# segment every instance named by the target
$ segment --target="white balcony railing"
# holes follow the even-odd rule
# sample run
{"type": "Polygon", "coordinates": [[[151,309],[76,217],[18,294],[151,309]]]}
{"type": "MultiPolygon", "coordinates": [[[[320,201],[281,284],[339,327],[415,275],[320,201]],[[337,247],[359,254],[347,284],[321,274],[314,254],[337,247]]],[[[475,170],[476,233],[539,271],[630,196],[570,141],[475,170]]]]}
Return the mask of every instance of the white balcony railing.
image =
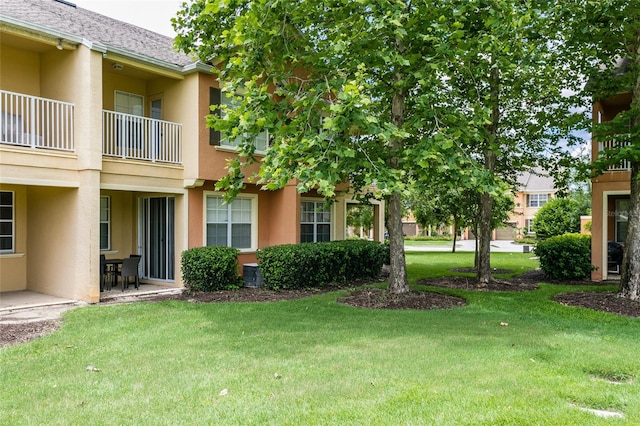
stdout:
{"type": "Polygon", "coordinates": [[[182,149],[182,124],[175,123],[133,115],[103,110],[103,155],[117,157],[125,159],[131,159],[180,164],[182,149]]]}
{"type": "Polygon", "coordinates": [[[42,148],[66,151],[74,151],[74,104],[1,90],[0,91],[0,143],[35,148],[42,148]]]}
{"type": "MultiPolygon", "coordinates": [[[[598,142],[599,152],[604,151],[606,149],[622,147],[629,145],[632,142],[628,141],[624,142],[614,141],[608,141],[606,142],[598,142]]],[[[623,160],[622,162],[609,166],[608,171],[625,171],[631,169],[631,163],[627,160],[623,160]]]]}

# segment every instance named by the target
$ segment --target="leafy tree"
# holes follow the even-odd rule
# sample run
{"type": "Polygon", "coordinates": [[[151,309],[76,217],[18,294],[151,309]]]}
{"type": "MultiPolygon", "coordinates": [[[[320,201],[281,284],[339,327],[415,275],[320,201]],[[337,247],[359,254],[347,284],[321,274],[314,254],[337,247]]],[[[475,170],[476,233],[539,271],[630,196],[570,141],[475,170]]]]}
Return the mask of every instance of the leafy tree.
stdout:
{"type": "MultiPolygon", "coordinates": [[[[417,221],[424,227],[431,225],[445,223],[452,223],[454,228],[454,240],[451,252],[455,252],[456,238],[460,230],[467,227],[472,227],[475,236],[478,232],[481,194],[478,189],[450,188],[438,179],[451,182],[446,176],[440,176],[431,180],[429,187],[414,186],[408,204],[415,216],[417,221]]],[[[494,197],[495,202],[491,225],[493,229],[503,225],[508,218],[514,207],[514,195],[504,184],[501,191],[497,191],[494,197]]],[[[478,263],[478,248],[476,239],[476,267],[478,263]]]]}
{"type": "Polygon", "coordinates": [[[578,89],[579,79],[571,78],[572,70],[563,66],[562,51],[555,48],[564,36],[551,25],[554,19],[553,2],[537,1],[468,1],[456,3],[441,24],[451,36],[444,42],[453,54],[448,72],[448,95],[463,118],[456,118],[457,123],[466,123],[451,128],[460,132],[460,149],[483,168],[477,179],[469,181],[471,187],[480,188],[479,243],[478,277],[481,286],[491,280],[490,255],[493,215],[499,190],[503,182],[512,185],[514,176],[537,165],[557,170],[569,159],[563,151],[563,141],[577,143],[571,131],[584,125],[584,118],[572,109],[580,100],[570,94],[578,89]]]}
{"type": "Polygon", "coordinates": [[[551,200],[541,207],[535,216],[533,227],[536,234],[536,239],[540,240],[544,240],[553,236],[562,235],[566,233],[578,233],[580,230],[580,218],[581,214],[580,207],[575,200],[567,198],[558,198],[551,200]]]}
{"type": "Polygon", "coordinates": [[[278,189],[294,178],[301,193],[315,188],[327,198],[336,195],[336,186],[346,182],[356,191],[374,189],[365,195],[387,199],[391,262],[389,289],[396,293],[409,292],[402,235],[402,198],[412,180],[428,182],[431,177],[450,172],[458,176],[461,189],[475,189],[481,196],[479,280],[486,283],[491,277],[489,247],[495,197],[509,177],[539,162],[540,152],[555,153],[559,141],[569,133],[572,124],[563,121],[568,110],[563,90],[570,81],[553,47],[556,34],[548,25],[554,2],[502,0],[448,0],[435,2],[361,0],[348,2],[302,1],[197,0],[183,7],[174,21],[177,46],[206,62],[216,61],[215,69],[229,96],[236,97],[236,108],[208,117],[213,128],[244,139],[237,157],[229,160],[228,175],[216,184],[232,198],[250,181],[269,189],[278,189]],[[257,161],[251,138],[268,129],[272,142],[256,176],[245,176],[246,166],[257,161]]]}
{"type": "Polygon", "coordinates": [[[596,175],[604,172],[611,166],[628,160],[630,166],[630,208],[620,284],[620,296],[640,301],[640,76],[640,3],[636,0],[622,0],[584,1],[570,0],[564,4],[560,25],[567,25],[566,32],[572,35],[564,46],[575,57],[581,60],[570,65],[580,69],[589,80],[586,90],[596,101],[625,93],[632,95],[629,109],[619,113],[613,120],[594,124],[593,133],[595,138],[609,148],[599,153],[598,158],[592,165],[596,175]]]}
{"type": "Polygon", "coordinates": [[[313,1],[289,2],[234,0],[198,0],[183,8],[175,20],[178,46],[207,62],[214,57],[218,63],[217,71],[228,93],[244,93],[237,107],[220,118],[211,117],[211,124],[221,131],[244,136],[247,142],[240,147],[240,155],[229,163],[228,176],[217,184],[233,197],[250,179],[267,189],[278,189],[294,178],[301,193],[315,187],[327,198],[335,195],[337,185],[347,182],[356,191],[376,186],[373,196],[386,198],[387,203],[391,258],[389,289],[397,294],[409,291],[403,245],[401,196],[405,190],[408,173],[423,150],[411,144],[419,133],[430,133],[431,99],[435,98],[433,87],[442,83],[439,76],[426,66],[424,59],[436,56],[428,26],[438,18],[438,8],[425,4],[371,1],[335,2],[313,1]],[[249,138],[265,128],[271,133],[272,143],[262,162],[258,176],[244,176],[245,165],[257,161],[249,138]]]}
{"type": "Polygon", "coordinates": [[[363,229],[368,235],[369,231],[373,228],[374,216],[373,206],[365,204],[350,204],[347,208],[346,221],[347,225],[356,229],[363,229]]]}

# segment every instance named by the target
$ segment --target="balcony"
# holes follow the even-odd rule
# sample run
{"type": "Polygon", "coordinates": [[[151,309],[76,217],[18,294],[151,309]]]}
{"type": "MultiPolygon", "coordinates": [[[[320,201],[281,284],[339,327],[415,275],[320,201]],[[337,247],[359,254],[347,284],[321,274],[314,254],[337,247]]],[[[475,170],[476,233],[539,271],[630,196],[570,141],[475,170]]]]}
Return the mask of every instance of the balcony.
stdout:
{"type": "MultiPolygon", "coordinates": [[[[598,142],[598,149],[600,153],[606,149],[610,149],[624,147],[629,145],[632,143],[629,141],[617,141],[613,140],[613,141],[602,142],[598,142]]],[[[608,171],[624,171],[631,170],[631,163],[627,160],[623,160],[622,162],[609,166],[608,171]]]]}
{"type": "Polygon", "coordinates": [[[177,123],[103,110],[103,132],[102,151],[104,156],[164,163],[181,164],[182,142],[182,125],[177,123]]]}
{"type": "Polygon", "coordinates": [[[49,99],[0,90],[0,143],[4,144],[24,147],[48,149],[63,151],[74,151],[74,104],[62,102],[49,99]]]}

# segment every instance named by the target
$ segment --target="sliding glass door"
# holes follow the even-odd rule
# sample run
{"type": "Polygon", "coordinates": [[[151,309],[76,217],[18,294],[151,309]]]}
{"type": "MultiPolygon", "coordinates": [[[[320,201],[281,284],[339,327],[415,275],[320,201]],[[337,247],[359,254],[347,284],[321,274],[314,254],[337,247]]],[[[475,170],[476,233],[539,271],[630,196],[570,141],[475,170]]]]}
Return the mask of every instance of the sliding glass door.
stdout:
{"type": "Polygon", "coordinates": [[[175,199],[171,197],[149,197],[140,199],[139,218],[139,250],[143,257],[142,263],[143,267],[142,275],[146,278],[160,280],[171,281],[175,280],[175,199]]]}

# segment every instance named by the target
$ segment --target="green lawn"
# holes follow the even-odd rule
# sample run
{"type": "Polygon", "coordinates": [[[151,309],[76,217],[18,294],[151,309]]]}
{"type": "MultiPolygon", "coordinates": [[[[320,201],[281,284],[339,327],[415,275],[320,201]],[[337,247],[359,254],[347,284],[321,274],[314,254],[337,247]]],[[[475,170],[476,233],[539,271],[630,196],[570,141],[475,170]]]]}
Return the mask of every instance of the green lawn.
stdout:
{"type": "MultiPolygon", "coordinates": [[[[438,290],[467,298],[469,306],[445,311],[372,311],[340,305],[334,300],[344,292],[329,293],[302,300],[276,303],[206,304],[171,302],[83,307],[67,312],[61,330],[33,342],[0,350],[0,423],[10,425],[128,424],[321,425],[411,425],[426,424],[509,425],[640,424],[640,320],[559,305],[548,299],[556,293],[589,289],[595,291],[607,288],[542,285],[536,292],[502,293],[438,290]],[[578,408],[614,410],[624,414],[624,419],[601,419],[578,408]],[[90,364],[101,371],[87,371],[90,364]]],[[[410,280],[447,273],[449,268],[471,266],[472,253],[415,253],[407,256],[410,280]]],[[[523,271],[537,264],[525,254],[493,253],[493,267],[523,271]]]]}

